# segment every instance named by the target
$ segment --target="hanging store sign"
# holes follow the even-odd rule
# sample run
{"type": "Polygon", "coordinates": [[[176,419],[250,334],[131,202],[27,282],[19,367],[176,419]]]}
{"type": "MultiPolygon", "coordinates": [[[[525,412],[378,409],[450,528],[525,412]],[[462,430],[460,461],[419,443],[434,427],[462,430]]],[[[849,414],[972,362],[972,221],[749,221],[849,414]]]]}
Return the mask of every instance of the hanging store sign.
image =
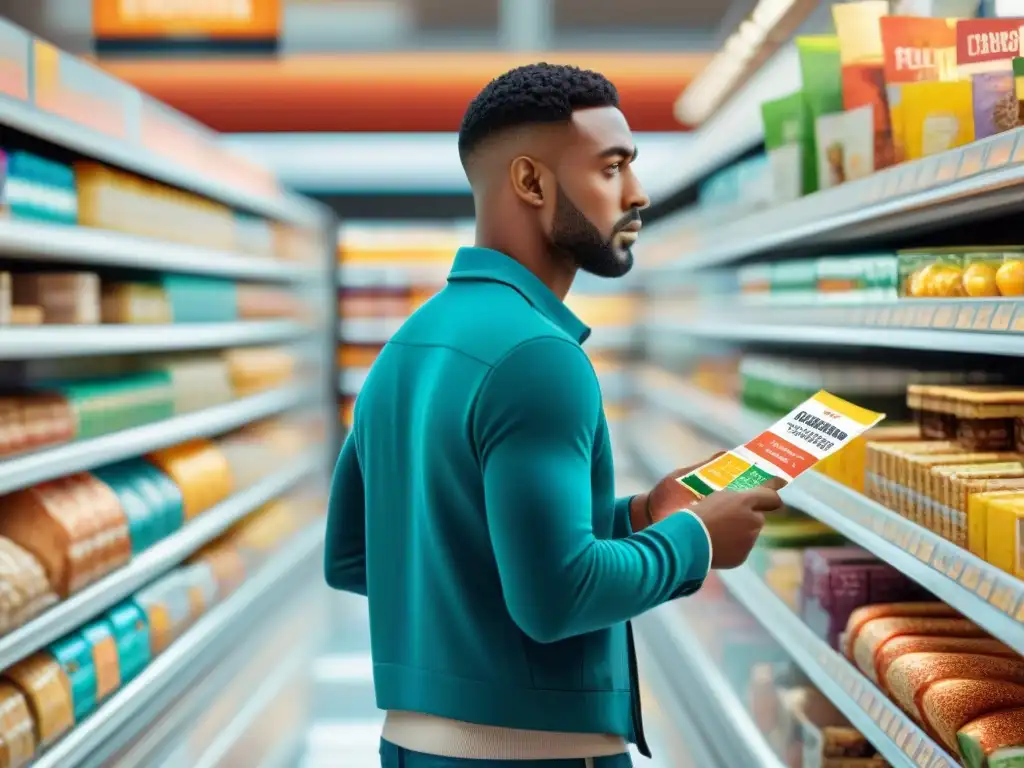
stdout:
{"type": "Polygon", "coordinates": [[[223,47],[250,49],[276,48],[281,26],[282,0],[93,0],[93,30],[99,52],[153,50],[167,51],[177,49],[207,52],[223,47]]]}

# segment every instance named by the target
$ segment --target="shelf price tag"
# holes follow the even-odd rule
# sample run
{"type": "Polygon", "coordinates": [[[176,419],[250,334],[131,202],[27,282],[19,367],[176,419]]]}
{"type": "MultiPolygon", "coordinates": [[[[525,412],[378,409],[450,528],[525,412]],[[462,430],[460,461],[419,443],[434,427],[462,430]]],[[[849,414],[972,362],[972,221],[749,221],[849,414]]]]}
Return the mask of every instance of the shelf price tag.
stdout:
{"type": "Polygon", "coordinates": [[[961,151],[956,149],[945,152],[940,158],[938,169],[936,175],[936,182],[948,182],[952,181],[956,178],[961,159],[961,151]]]}
{"type": "Polygon", "coordinates": [[[983,169],[986,149],[985,145],[973,144],[963,151],[963,155],[959,166],[957,178],[965,178],[978,173],[983,169]]]}
{"type": "Polygon", "coordinates": [[[940,161],[936,158],[929,158],[916,162],[919,167],[916,175],[917,189],[923,190],[935,185],[940,161]]]}
{"type": "Polygon", "coordinates": [[[933,748],[926,743],[922,743],[919,749],[916,760],[917,765],[921,768],[928,768],[934,755],[933,748]]]}
{"type": "Polygon", "coordinates": [[[989,573],[981,582],[976,589],[976,594],[983,599],[987,601],[991,594],[995,584],[995,577],[989,573]]]}
{"type": "Polygon", "coordinates": [[[985,169],[991,170],[1005,165],[1011,161],[1017,137],[1013,132],[1009,134],[1001,136],[990,144],[985,163],[985,169]]]}
{"type": "Polygon", "coordinates": [[[1005,613],[1012,612],[1014,595],[1009,585],[1004,583],[997,586],[989,599],[990,604],[1005,613]]]}
{"type": "Polygon", "coordinates": [[[969,305],[960,308],[956,319],[955,328],[959,330],[969,330],[972,328],[975,314],[975,307],[969,305]]]}
{"type": "Polygon", "coordinates": [[[976,590],[980,581],[980,570],[975,566],[971,565],[966,568],[959,582],[967,589],[972,590],[976,590]]]}
{"type": "Polygon", "coordinates": [[[990,326],[990,330],[995,331],[1007,331],[1010,326],[1015,308],[1014,303],[1005,301],[998,302],[990,326]]]}
{"type": "Polygon", "coordinates": [[[995,305],[991,302],[986,302],[978,304],[972,327],[975,330],[989,330],[995,313],[995,305]]]}
{"type": "Polygon", "coordinates": [[[1016,309],[1012,325],[1012,331],[1017,332],[1024,332],[1024,302],[1020,302],[1016,309]]]}
{"type": "Polygon", "coordinates": [[[948,303],[944,303],[937,308],[932,320],[932,327],[938,329],[950,329],[954,327],[957,317],[957,308],[948,303]]]}

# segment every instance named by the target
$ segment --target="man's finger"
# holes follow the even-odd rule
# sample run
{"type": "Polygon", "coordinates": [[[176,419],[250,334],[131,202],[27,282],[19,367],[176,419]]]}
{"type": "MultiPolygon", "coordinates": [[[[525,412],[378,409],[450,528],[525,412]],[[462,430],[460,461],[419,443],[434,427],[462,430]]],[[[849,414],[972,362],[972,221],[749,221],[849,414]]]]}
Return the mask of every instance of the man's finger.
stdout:
{"type": "Polygon", "coordinates": [[[761,485],[762,487],[777,491],[781,490],[787,485],[787,481],[778,477],[773,477],[761,485]]]}
{"type": "Polygon", "coordinates": [[[763,486],[744,492],[750,500],[752,509],[756,511],[767,512],[776,510],[782,506],[782,502],[776,490],[775,490],[763,486]]]}

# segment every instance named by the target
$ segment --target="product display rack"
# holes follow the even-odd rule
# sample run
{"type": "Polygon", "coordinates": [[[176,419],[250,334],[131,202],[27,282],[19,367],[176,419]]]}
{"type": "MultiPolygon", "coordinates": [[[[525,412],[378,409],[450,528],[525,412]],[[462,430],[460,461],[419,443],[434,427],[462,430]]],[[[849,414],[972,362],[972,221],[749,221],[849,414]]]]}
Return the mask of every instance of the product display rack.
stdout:
{"type": "MultiPolygon", "coordinates": [[[[686,604],[654,611],[637,622],[638,645],[659,656],[658,667],[678,669],[677,689],[696,692],[708,711],[721,707],[707,691],[707,674],[688,663],[701,641],[739,713],[733,718],[679,710],[697,730],[716,734],[711,741],[746,752],[719,755],[722,764],[793,765],[789,748],[802,749],[804,766],[854,755],[827,751],[826,728],[845,728],[875,749],[855,756],[893,766],[927,768],[988,765],[976,735],[992,711],[1016,727],[1024,715],[1017,704],[957,715],[923,708],[932,691],[966,690],[955,678],[974,679],[945,643],[959,630],[913,623],[913,602],[920,600],[1017,664],[1024,663],[1024,530],[1016,500],[1021,443],[1013,417],[1003,419],[1003,443],[972,443],[972,427],[995,429],[994,407],[955,411],[959,391],[986,403],[1017,393],[1024,342],[1024,292],[1011,280],[1021,257],[1016,215],[1024,173],[1024,128],[1017,128],[927,157],[900,164],[781,203],[759,182],[783,183],[779,139],[728,169],[728,152],[687,181],[687,190],[699,185],[698,204],[664,215],[644,232],[636,253],[643,306],[635,338],[642,363],[627,369],[633,408],[615,438],[653,482],[678,467],[747,443],[772,455],[772,436],[757,440],[777,419],[822,388],[891,417],[841,460],[806,472],[780,492],[787,509],[769,517],[760,543],[745,566],[713,575],[704,590],[723,611],[738,609],[766,631],[775,647],[764,649],[751,631],[723,622],[706,631],[687,616],[686,604]],[[890,654],[921,653],[877,684],[863,671],[867,659],[890,640],[862,646],[850,612],[891,617],[910,636],[890,654]],[[949,398],[953,412],[911,402],[917,390],[949,398]],[[680,641],[673,656],[661,623],[678,614],[680,641]],[[775,729],[780,711],[803,721],[786,741],[775,729]],[[902,692],[895,681],[916,663],[914,674],[935,675],[902,692]],[[929,269],[950,279],[947,290],[923,277],[929,269]],[[986,465],[1004,459],[1015,467],[1002,476],[986,465]],[[932,416],[956,427],[945,433],[925,421],[932,416]],[[949,439],[949,460],[932,444],[949,439]],[[984,289],[971,279],[983,273],[992,279],[984,289]],[[921,440],[920,454],[898,445],[921,440]]],[[[793,66],[789,86],[767,99],[802,89],[805,109],[818,95],[807,71],[793,66]]],[[[766,95],[749,88],[731,100],[757,118],[766,95]]],[[[1007,683],[1002,673],[990,675],[976,690],[1007,683]]],[[[1007,734],[1006,751],[1024,746],[1007,734]]]]}
{"type": "MultiPolygon", "coordinates": [[[[1024,583],[858,493],[812,471],[803,475],[781,493],[788,503],[834,528],[851,540],[890,563],[1013,648],[1024,654],[1024,583]]],[[[670,416],[708,434],[723,448],[742,444],[771,425],[771,420],[683,384],[670,390],[640,380],[640,396],[656,412],[670,416]]]]}
{"type": "Polygon", "coordinates": [[[148,719],[161,712],[211,665],[231,652],[259,615],[279,607],[283,601],[291,599],[299,585],[311,579],[323,541],[323,527],[318,522],[314,527],[299,534],[234,595],[207,615],[137,677],[69,735],[32,765],[59,768],[68,765],[99,766],[142,733],[148,719]],[[202,658],[206,664],[195,663],[202,658]]]}
{"type": "MultiPolygon", "coordinates": [[[[74,679],[74,726],[33,745],[35,766],[142,765],[172,754],[183,764],[211,766],[244,747],[278,704],[304,689],[308,665],[323,637],[323,592],[317,585],[334,423],[324,419],[334,398],[332,325],[325,318],[333,299],[334,220],[327,208],[285,191],[271,174],[225,151],[217,134],[89,65],[2,21],[6,83],[0,101],[5,154],[31,156],[35,169],[64,168],[72,184],[60,192],[74,199],[75,213],[19,209],[7,197],[0,227],[0,268],[6,280],[58,271],[91,277],[96,291],[130,285],[161,292],[174,322],[145,320],[142,313],[118,320],[82,320],[73,325],[51,319],[42,299],[34,323],[0,310],[0,349],[4,386],[19,397],[38,380],[60,388],[76,426],[73,434],[0,456],[0,503],[49,481],[96,480],[93,469],[105,472],[118,504],[154,502],[139,477],[121,461],[150,457],[149,473],[166,473],[164,488],[185,496],[184,523],[142,546],[142,515],[156,515],[152,508],[123,509],[133,550],[117,566],[100,566],[98,537],[92,579],[66,589],[51,607],[15,622],[0,637],[0,673],[33,656],[70,677],[95,662],[94,704],[80,707],[86,690],[74,679]],[[88,662],[60,661],[57,645],[91,637],[82,627],[112,626],[112,611],[131,605],[142,618],[131,631],[152,630],[153,649],[131,673],[119,644],[115,688],[95,646],[88,662]],[[211,568],[205,592],[157,648],[158,625],[137,596],[149,589],[156,606],[207,566],[211,568]],[[195,456],[202,445],[219,462],[217,472],[239,472],[216,501],[197,474],[175,456],[195,456]],[[136,374],[165,381],[147,402],[121,382],[136,374]],[[91,94],[102,107],[84,113],[64,77],[91,94]],[[96,172],[89,214],[108,224],[85,224],[85,172],[96,172]],[[78,389],[109,381],[126,388],[84,400],[78,389]],[[238,558],[230,577],[205,565],[218,553],[238,558]],[[168,240],[136,232],[152,232],[163,210],[181,225],[163,223],[168,240]],[[235,710],[214,736],[199,732],[218,720],[217,707],[235,710]],[[258,677],[248,668],[244,691],[234,679],[251,659],[261,660],[258,677]],[[262,356],[240,363],[230,355],[243,350],[262,356]],[[227,300],[210,292],[212,284],[231,288],[227,300]],[[280,631],[301,630],[301,642],[273,634],[280,631]],[[190,313],[225,318],[221,321],[192,320],[190,313]],[[287,646],[278,666],[264,663],[287,646]],[[288,621],[298,605],[305,618],[288,621]]],[[[273,753],[294,764],[296,737],[307,725],[299,719],[284,730],[265,727],[260,759],[273,753]]],[[[3,422],[8,442],[20,421],[3,422]]],[[[53,184],[53,171],[30,182],[53,184]]],[[[287,716],[302,716],[293,702],[287,716]]]]}
{"type": "MultiPolygon", "coordinates": [[[[768,630],[814,683],[843,713],[856,728],[870,740],[890,764],[898,768],[954,768],[958,763],[929,738],[927,734],[881,692],[843,656],[819,638],[745,565],[733,570],[720,572],[719,577],[733,596],[768,630]]],[[[676,467],[672,455],[645,443],[646,426],[644,417],[640,417],[627,427],[627,441],[652,478],[662,477],[676,467]]],[[[756,737],[748,733],[737,740],[746,744],[757,743],[756,737]]],[[[682,650],[699,643],[692,641],[680,647],[680,659],[685,655],[682,650]]],[[[687,683],[699,684],[701,674],[696,679],[687,675],[687,683]]],[[[721,728],[721,723],[735,721],[718,718],[716,727],[721,728]]],[[[761,765],[771,758],[761,758],[762,762],[752,762],[744,764],[761,765]]],[[[726,691],[730,686],[723,680],[719,684],[726,691]]],[[[672,606],[654,612],[659,616],[672,606]]],[[[741,706],[740,723],[745,715],[741,706]]]]}
{"type": "Polygon", "coordinates": [[[683,260],[683,253],[659,266],[661,272],[685,271],[735,263],[764,253],[801,248],[824,249],[898,236],[901,240],[929,228],[975,222],[1011,211],[1017,206],[1024,177],[1024,129],[1019,128],[932,156],[894,166],[856,180],[732,221],[728,227],[705,231],[699,227],[700,216],[688,231],[693,239],[683,260]]]}

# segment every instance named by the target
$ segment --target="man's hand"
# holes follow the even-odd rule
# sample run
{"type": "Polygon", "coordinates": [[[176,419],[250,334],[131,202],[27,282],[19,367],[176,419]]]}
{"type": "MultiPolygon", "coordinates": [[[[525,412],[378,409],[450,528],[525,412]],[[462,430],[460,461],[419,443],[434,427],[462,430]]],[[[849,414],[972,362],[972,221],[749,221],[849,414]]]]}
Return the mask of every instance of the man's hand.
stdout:
{"type": "Polygon", "coordinates": [[[650,492],[633,497],[631,508],[631,523],[634,533],[640,530],[694,504],[698,499],[687,487],[679,483],[677,479],[720,456],[725,452],[720,452],[696,464],[675,470],[663,478],[650,492]]]}
{"type": "Polygon", "coordinates": [[[783,505],[777,491],[785,484],[781,480],[773,479],[761,487],[747,491],[719,491],[691,506],[690,510],[702,520],[708,532],[712,546],[712,558],[711,567],[717,569],[730,569],[742,565],[749,555],[765,522],[764,513],[775,511],[783,505]]]}
{"type": "Polygon", "coordinates": [[[786,486],[784,481],[774,478],[759,488],[744,492],[718,491],[701,501],[677,479],[720,456],[725,452],[720,452],[696,464],[675,470],[660,481],[649,493],[639,495],[633,499],[631,506],[631,520],[634,531],[638,531],[684,509],[688,509],[701,519],[708,531],[713,550],[712,569],[729,569],[737,567],[745,562],[764,524],[764,515],[783,506],[777,491],[786,486]]]}

